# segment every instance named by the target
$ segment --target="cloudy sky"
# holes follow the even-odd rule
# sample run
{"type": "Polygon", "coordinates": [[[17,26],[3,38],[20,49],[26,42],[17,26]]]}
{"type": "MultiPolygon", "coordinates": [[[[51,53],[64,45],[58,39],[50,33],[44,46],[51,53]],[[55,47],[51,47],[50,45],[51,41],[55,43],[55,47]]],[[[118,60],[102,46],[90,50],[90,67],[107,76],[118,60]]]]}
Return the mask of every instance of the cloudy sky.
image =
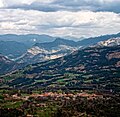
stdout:
{"type": "Polygon", "coordinates": [[[47,34],[53,36],[58,36],[62,37],[66,36],[83,37],[88,37],[101,35],[108,34],[116,33],[120,32],[120,0],[0,0],[0,34],[5,34],[9,33],[18,34],[27,34],[31,33],[42,34],[47,34]]]}

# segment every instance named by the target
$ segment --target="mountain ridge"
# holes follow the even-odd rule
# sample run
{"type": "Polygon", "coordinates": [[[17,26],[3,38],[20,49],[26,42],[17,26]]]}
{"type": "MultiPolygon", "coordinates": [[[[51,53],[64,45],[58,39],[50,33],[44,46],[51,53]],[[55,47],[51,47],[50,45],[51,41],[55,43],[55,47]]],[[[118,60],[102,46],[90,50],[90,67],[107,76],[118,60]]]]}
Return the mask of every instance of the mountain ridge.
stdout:
{"type": "Polygon", "coordinates": [[[0,41],[0,53],[1,53],[5,56],[6,56],[10,59],[14,59],[20,56],[24,53],[25,53],[27,49],[31,47],[32,46],[28,46],[25,44],[20,42],[12,41],[6,41],[8,42],[4,41],[0,41]]]}
{"type": "MultiPolygon", "coordinates": [[[[120,50],[120,46],[106,47],[101,47],[97,46],[99,47],[87,47],[87,48],[76,51],[67,56],[62,57],[57,59],[39,63],[30,65],[19,71],[17,71],[9,76],[6,76],[13,80],[7,82],[6,86],[13,87],[20,89],[33,88],[33,89],[38,87],[51,88],[58,88],[56,87],[63,88],[86,89],[94,90],[104,90],[102,91],[108,90],[112,90],[116,92],[120,92],[120,73],[119,75],[120,69],[120,58],[119,54],[120,50]],[[16,75],[19,74],[20,76],[16,75]]],[[[0,79],[6,79],[4,78],[6,77],[2,78],[0,79]]]]}
{"type": "Polygon", "coordinates": [[[5,55],[0,54],[0,74],[3,74],[14,71],[15,70],[20,67],[21,66],[19,65],[15,62],[11,60],[4,56],[5,55]],[[18,66],[19,66],[19,67],[18,67],[18,66]]]}
{"type": "Polygon", "coordinates": [[[77,46],[77,43],[71,40],[61,39],[63,38],[58,38],[52,42],[42,43],[37,43],[31,48],[27,50],[27,51],[21,58],[17,59],[17,62],[22,63],[27,63],[25,64],[40,62],[52,59],[58,58],[66,55],[69,54],[78,49],[79,48],[75,46],[77,46]]]}
{"type": "Polygon", "coordinates": [[[7,34],[3,35],[0,35],[0,41],[12,41],[21,42],[28,45],[33,45],[37,42],[49,42],[54,40],[55,38],[51,36],[47,35],[42,34],[44,35],[34,34],[26,34],[22,35],[12,34],[7,34]]]}

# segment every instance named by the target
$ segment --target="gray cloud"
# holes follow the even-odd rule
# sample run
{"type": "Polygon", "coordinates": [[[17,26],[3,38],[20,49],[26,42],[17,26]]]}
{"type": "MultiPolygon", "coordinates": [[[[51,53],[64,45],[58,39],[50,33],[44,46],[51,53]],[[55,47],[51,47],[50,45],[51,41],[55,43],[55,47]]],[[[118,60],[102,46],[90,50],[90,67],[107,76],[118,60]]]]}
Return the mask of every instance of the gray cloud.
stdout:
{"type": "Polygon", "coordinates": [[[36,10],[46,12],[64,11],[78,11],[83,10],[100,11],[108,11],[113,12],[120,13],[120,0],[93,0],[95,1],[91,0],[48,0],[52,2],[46,2],[48,3],[36,1],[32,0],[34,1],[29,4],[26,3],[22,4],[24,3],[18,4],[9,4],[5,7],[11,9],[18,9],[16,8],[27,10],[36,10]]]}
{"type": "Polygon", "coordinates": [[[71,1],[65,0],[56,0],[52,3],[54,4],[66,7],[66,9],[69,9],[74,11],[74,10],[78,11],[79,10],[85,10],[100,11],[106,11],[115,12],[119,13],[120,11],[120,0],[115,0],[117,1],[113,0],[69,0],[71,1]]]}
{"type": "Polygon", "coordinates": [[[7,9],[16,9],[20,8],[18,9],[31,10],[36,10],[46,12],[54,12],[59,10],[60,8],[55,5],[51,5],[47,4],[49,5],[43,4],[41,4],[37,2],[35,2],[29,5],[27,4],[18,5],[8,6],[7,9]]]}

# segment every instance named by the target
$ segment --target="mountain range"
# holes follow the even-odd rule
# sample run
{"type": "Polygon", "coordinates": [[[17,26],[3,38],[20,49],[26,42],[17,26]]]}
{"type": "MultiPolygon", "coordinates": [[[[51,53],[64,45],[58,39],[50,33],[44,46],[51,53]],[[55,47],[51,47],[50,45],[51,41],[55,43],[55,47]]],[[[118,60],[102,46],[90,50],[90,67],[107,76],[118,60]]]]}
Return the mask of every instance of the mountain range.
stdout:
{"type": "Polygon", "coordinates": [[[85,46],[85,47],[89,46],[94,45],[102,41],[105,41],[109,39],[114,38],[120,37],[120,33],[116,33],[118,34],[105,35],[96,37],[92,37],[79,41],[78,42],[80,46],[85,46]]]}
{"type": "Polygon", "coordinates": [[[33,45],[38,42],[40,43],[54,41],[55,39],[56,38],[48,35],[44,35],[32,34],[21,35],[11,34],[6,34],[4,35],[0,35],[0,41],[14,41],[23,43],[27,45],[33,45]]]}
{"type": "MultiPolygon", "coordinates": [[[[70,54],[79,49],[84,48],[90,46],[95,46],[93,45],[102,46],[119,45],[119,38],[120,33],[117,34],[109,35],[108,35],[92,38],[90,38],[90,42],[89,44],[89,39],[87,39],[80,41],[76,42],[71,40],[61,39],[63,38],[56,38],[54,41],[50,42],[40,43],[36,43],[31,47],[32,46],[28,46],[24,43],[12,41],[0,41],[0,47],[1,45],[0,51],[2,55],[3,56],[16,64],[17,64],[18,68],[17,66],[16,69],[19,68],[23,67],[29,64],[39,63],[40,62],[58,58],[69,55],[70,54]],[[83,43],[86,42],[86,45],[83,43]],[[111,37],[113,38],[108,38],[111,37]]],[[[0,72],[2,74],[6,73],[11,70],[4,69],[5,72],[0,72]]]]}
{"type": "MultiPolygon", "coordinates": [[[[26,61],[25,58],[30,59],[29,61],[33,63],[38,62],[39,62],[42,60],[44,60],[44,58],[56,58],[70,53],[71,52],[73,52],[76,48],[78,49],[82,47],[87,47],[91,45],[97,44],[98,42],[107,40],[108,39],[113,38],[120,37],[120,33],[117,34],[107,35],[97,37],[93,37],[81,40],[82,41],[73,41],[72,42],[72,37],[70,38],[71,40],[67,40],[62,38],[57,38],[46,35],[29,34],[27,35],[18,35],[12,34],[0,35],[0,53],[6,56],[10,59],[20,61],[18,62],[22,62],[26,61]],[[61,52],[59,54],[52,51],[60,51],[61,49],[62,48],[63,48],[61,52]],[[36,51],[38,55],[36,57],[32,53],[34,53],[36,53],[36,51]],[[70,50],[67,52],[66,50],[65,54],[63,50],[64,49],[70,50]],[[41,49],[46,51],[41,53],[41,49]],[[41,56],[43,56],[43,57],[41,60],[41,56]],[[53,56],[51,57],[51,53],[53,56]],[[33,52],[31,53],[31,50],[33,52]],[[33,60],[31,59],[32,57],[33,59],[33,60]],[[37,58],[36,60],[34,59],[37,58]],[[63,46],[64,44],[64,48],[63,46]],[[73,51],[72,49],[73,47],[73,51]],[[39,50],[40,52],[38,52],[39,50]]],[[[75,40],[75,38],[73,38],[73,40],[75,40]]]]}
{"type": "Polygon", "coordinates": [[[56,40],[52,42],[40,43],[36,43],[32,48],[28,49],[26,53],[21,56],[21,57],[16,60],[16,61],[20,63],[24,63],[28,64],[40,62],[44,61],[58,58],[69,54],[73,52],[79,48],[80,47],[77,43],[77,42],[70,40],[63,39],[61,38],[57,38],[56,40]]]}
{"type": "Polygon", "coordinates": [[[102,41],[105,41],[111,38],[115,38],[116,40],[116,37],[120,37],[120,33],[112,35],[107,35],[93,38],[85,39],[81,41],[78,41],[76,42],[72,40],[68,40],[61,38],[56,38],[54,41],[50,42],[42,43],[38,43],[34,44],[34,46],[32,48],[28,49],[26,53],[24,53],[21,57],[17,58],[17,60],[16,61],[20,63],[30,64],[31,63],[36,63],[52,59],[58,58],[69,54],[81,48],[87,47],[92,45],[96,45],[98,43],[102,41]]]}
{"type": "MultiPolygon", "coordinates": [[[[103,46],[98,45],[84,48],[77,50],[69,55],[65,56],[55,59],[30,65],[29,65],[23,69],[17,71],[6,76],[1,77],[1,87],[8,87],[22,89],[30,88],[34,89],[39,87],[51,89],[52,88],[58,88],[79,89],[83,89],[81,90],[87,89],[91,90],[89,89],[95,90],[93,89],[100,90],[110,90],[115,92],[119,92],[120,90],[120,47],[118,43],[117,43],[112,46],[101,45],[103,46]]],[[[106,44],[108,41],[107,39],[106,44]]]]}

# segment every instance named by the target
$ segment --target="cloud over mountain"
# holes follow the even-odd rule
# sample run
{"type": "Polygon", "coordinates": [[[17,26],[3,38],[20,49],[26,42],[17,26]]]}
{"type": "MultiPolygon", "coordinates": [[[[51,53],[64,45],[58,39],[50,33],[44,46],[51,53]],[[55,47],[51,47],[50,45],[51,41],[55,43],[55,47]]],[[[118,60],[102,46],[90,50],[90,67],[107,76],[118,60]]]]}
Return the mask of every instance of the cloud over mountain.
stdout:
{"type": "Polygon", "coordinates": [[[0,8],[1,6],[0,13],[0,29],[1,33],[18,33],[16,34],[25,33],[38,33],[43,34],[41,33],[57,36],[73,36],[77,37],[82,36],[88,36],[86,37],[100,35],[102,34],[115,33],[119,32],[120,28],[120,0],[115,0],[117,1],[111,0],[69,0],[71,1],[65,0],[44,0],[46,1],[40,0],[19,0],[21,1],[15,0],[0,0],[0,8]]]}

